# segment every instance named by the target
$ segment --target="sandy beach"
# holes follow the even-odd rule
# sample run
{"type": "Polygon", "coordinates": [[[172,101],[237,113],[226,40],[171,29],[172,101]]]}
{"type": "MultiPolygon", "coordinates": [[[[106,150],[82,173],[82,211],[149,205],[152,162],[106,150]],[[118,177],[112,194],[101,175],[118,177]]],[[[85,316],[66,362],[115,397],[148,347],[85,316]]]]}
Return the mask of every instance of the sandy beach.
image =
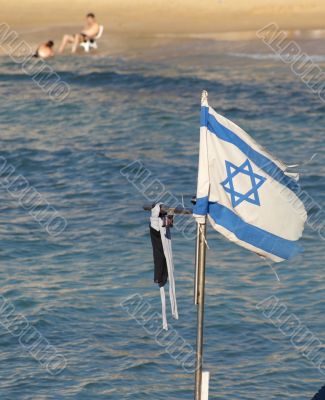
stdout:
{"type": "MultiPolygon", "coordinates": [[[[325,38],[325,3],[313,0],[288,0],[284,2],[280,0],[266,0],[262,2],[257,0],[203,0],[199,2],[191,0],[170,0],[167,5],[164,0],[113,0],[109,1],[97,0],[91,2],[84,0],[68,2],[61,0],[53,2],[49,0],[13,0],[4,4],[2,8],[2,23],[9,25],[10,29],[17,32],[21,40],[25,40],[31,48],[36,48],[40,42],[51,39],[58,45],[64,33],[74,34],[81,31],[84,21],[84,17],[87,12],[94,12],[97,16],[98,22],[106,27],[101,43],[101,50],[112,55],[132,56],[133,54],[146,53],[152,48],[157,48],[171,41],[176,37],[224,40],[245,40],[256,39],[256,31],[268,24],[275,22],[292,37],[325,38]]],[[[7,54],[6,49],[0,47],[0,54],[7,54]]]]}
{"type": "MultiPolygon", "coordinates": [[[[164,291],[158,286],[165,283],[165,271],[158,280],[153,254],[159,253],[159,269],[164,269],[163,245],[153,251],[150,232],[150,212],[143,205],[163,202],[167,207],[193,207],[191,200],[198,193],[199,213],[210,212],[206,231],[200,223],[200,250],[206,247],[203,368],[210,373],[209,400],[310,400],[325,383],[324,268],[325,164],[324,160],[325,92],[325,0],[2,0],[0,32],[0,136],[1,140],[0,273],[0,400],[193,400],[197,355],[201,353],[200,339],[201,314],[193,301],[197,226],[192,215],[176,215],[171,233],[179,320],[174,318],[176,301],[170,302],[171,273],[164,291]],[[61,54],[58,50],[63,35],[80,33],[88,12],[94,12],[105,30],[96,50],[71,52],[71,45],[61,54]],[[272,40],[256,33],[272,23],[287,34],[288,41],[272,40]],[[32,56],[39,44],[54,40],[54,56],[45,60],[32,56]],[[220,115],[201,107],[202,90],[208,91],[208,103],[220,115]],[[302,238],[298,242],[305,217],[304,200],[308,214],[302,238]],[[165,289],[166,319],[162,316],[165,289]],[[200,136],[207,145],[200,150],[200,136]]],[[[200,262],[200,283],[205,273],[200,262]]],[[[201,307],[204,290],[199,286],[201,307]]]]}
{"type": "Polygon", "coordinates": [[[270,22],[277,22],[284,29],[294,30],[299,29],[320,29],[325,28],[325,3],[318,0],[262,0],[203,0],[199,1],[189,0],[120,0],[69,1],[59,0],[55,1],[47,0],[14,0],[4,3],[1,8],[2,20],[16,30],[36,30],[51,27],[64,27],[69,26],[78,28],[83,21],[84,14],[91,11],[98,15],[98,19],[112,33],[200,33],[244,31],[255,30],[270,22]]]}

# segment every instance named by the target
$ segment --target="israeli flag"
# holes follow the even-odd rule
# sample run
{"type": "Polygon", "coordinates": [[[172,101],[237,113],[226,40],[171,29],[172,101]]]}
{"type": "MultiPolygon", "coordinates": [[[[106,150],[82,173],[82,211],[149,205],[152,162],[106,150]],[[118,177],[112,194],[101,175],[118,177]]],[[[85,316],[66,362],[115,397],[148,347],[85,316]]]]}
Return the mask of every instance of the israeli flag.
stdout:
{"type": "Polygon", "coordinates": [[[229,120],[218,114],[208,105],[207,93],[203,91],[201,109],[200,148],[197,194],[197,201],[194,211],[194,215],[198,222],[203,222],[207,216],[213,228],[231,241],[256,253],[262,257],[278,262],[291,258],[302,251],[298,241],[302,234],[307,215],[304,205],[299,198],[300,188],[297,182],[300,176],[287,171],[289,167],[274,157],[254,141],[245,131],[229,120]]]}

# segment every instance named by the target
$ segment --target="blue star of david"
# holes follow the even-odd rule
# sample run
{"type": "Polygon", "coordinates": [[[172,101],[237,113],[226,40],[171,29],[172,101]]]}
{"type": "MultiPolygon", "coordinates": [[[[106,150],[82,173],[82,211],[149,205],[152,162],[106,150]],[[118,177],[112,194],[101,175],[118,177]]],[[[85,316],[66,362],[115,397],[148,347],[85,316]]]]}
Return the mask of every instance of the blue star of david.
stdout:
{"type": "Polygon", "coordinates": [[[223,187],[226,192],[230,194],[233,208],[245,201],[255,205],[260,206],[260,201],[259,197],[258,190],[263,184],[267,179],[255,173],[249,160],[247,159],[244,163],[239,166],[237,166],[227,160],[225,161],[227,174],[227,178],[220,183],[223,187]],[[238,174],[243,174],[249,177],[251,182],[251,188],[245,193],[241,193],[234,188],[234,179],[238,174]]]}

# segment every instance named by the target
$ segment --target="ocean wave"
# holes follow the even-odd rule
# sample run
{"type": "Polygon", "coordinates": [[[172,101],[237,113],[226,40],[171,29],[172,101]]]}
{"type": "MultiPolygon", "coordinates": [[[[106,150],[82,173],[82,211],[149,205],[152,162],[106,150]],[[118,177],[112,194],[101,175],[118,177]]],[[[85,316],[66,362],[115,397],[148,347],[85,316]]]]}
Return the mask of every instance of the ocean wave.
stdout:
{"type": "MultiPolygon", "coordinates": [[[[294,58],[289,54],[283,54],[259,53],[246,53],[230,52],[232,53],[227,53],[228,56],[234,57],[251,59],[256,60],[268,60],[285,61],[289,61],[291,60],[293,62],[299,59],[300,56],[294,57],[294,58]]],[[[325,62],[325,55],[306,55],[314,62],[325,62]]]]}

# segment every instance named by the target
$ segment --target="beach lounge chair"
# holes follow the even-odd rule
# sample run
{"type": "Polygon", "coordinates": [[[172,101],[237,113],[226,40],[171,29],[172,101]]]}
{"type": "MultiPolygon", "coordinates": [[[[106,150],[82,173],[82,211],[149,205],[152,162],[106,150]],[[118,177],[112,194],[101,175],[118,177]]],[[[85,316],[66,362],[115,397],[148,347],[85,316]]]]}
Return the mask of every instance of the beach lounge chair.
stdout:
{"type": "Polygon", "coordinates": [[[80,43],[80,46],[84,48],[85,52],[89,52],[92,48],[94,49],[98,49],[97,40],[100,39],[103,33],[104,29],[103,25],[100,25],[98,34],[96,35],[94,39],[91,39],[84,42],[80,43]]]}

